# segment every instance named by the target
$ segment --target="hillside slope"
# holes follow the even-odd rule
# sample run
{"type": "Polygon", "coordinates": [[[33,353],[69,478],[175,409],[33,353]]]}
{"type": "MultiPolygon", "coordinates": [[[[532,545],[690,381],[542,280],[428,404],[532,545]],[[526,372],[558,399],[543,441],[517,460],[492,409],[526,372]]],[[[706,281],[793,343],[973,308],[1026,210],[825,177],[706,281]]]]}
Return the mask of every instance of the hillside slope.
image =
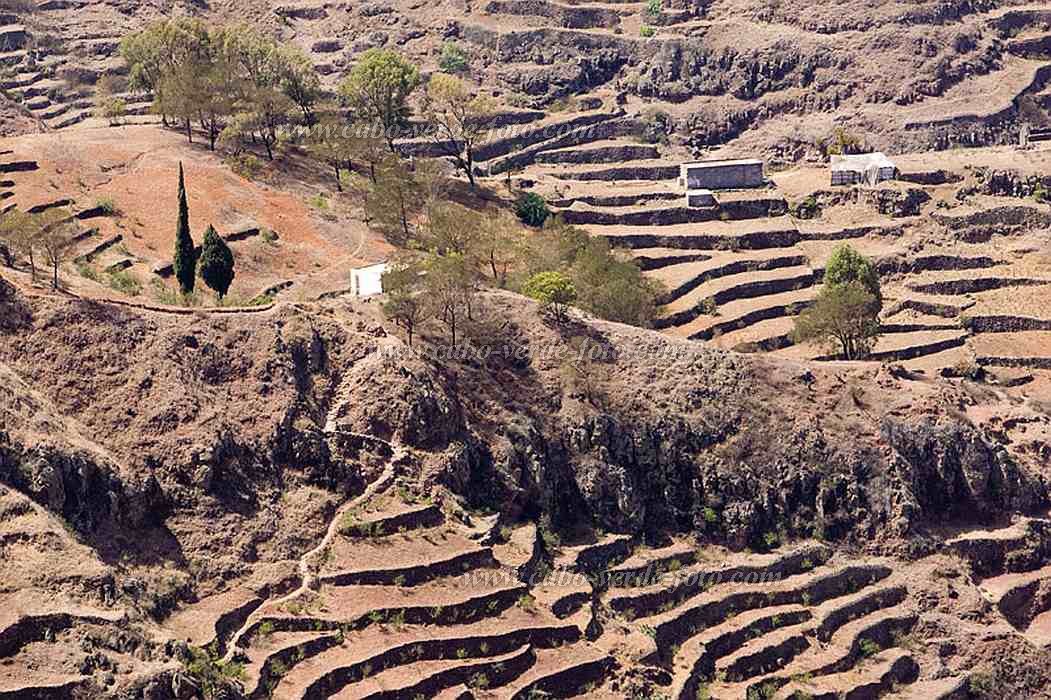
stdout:
{"type": "MultiPolygon", "coordinates": [[[[517,523],[533,521],[548,544],[492,551],[497,561],[533,566],[616,566],[618,548],[597,548],[593,565],[572,564],[580,555],[565,547],[620,532],[626,543],[695,534],[701,547],[777,548],[778,544],[818,537],[853,545],[858,556],[908,556],[924,553],[901,545],[943,522],[1003,521],[1011,513],[1040,513],[1047,505],[1047,441],[1051,420],[1044,406],[968,382],[941,381],[870,366],[810,367],[732,354],[654,333],[577,317],[565,327],[541,319],[532,303],[505,293],[486,294],[470,333],[475,345],[492,349],[472,357],[432,360],[408,349],[368,303],[280,304],[266,311],[174,313],[7,289],[3,296],[0,477],[23,515],[4,538],[12,553],[32,565],[5,573],[5,589],[29,599],[0,637],[21,640],[3,653],[20,669],[3,688],[106,682],[113,663],[135,673],[112,680],[122,686],[182,668],[179,641],[205,646],[214,634],[220,655],[230,643],[246,650],[248,680],[262,684],[271,665],[255,666],[258,630],[304,632],[300,616],[322,618],[314,629],[349,635],[355,625],[332,627],[325,610],[342,610],[347,585],[363,586],[355,598],[368,625],[369,585],[403,586],[423,607],[455,607],[460,585],[434,567],[442,556],[476,558],[471,538],[513,537],[517,523]],[[69,634],[106,639],[105,628],[121,618],[135,622],[124,642],[80,645],[94,654],[75,652],[69,634]],[[71,632],[37,638],[51,610],[85,610],[61,623],[71,632]],[[381,536],[392,532],[409,546],[400,575],[381,536]],[[397,514],[435,502],[452,526],[397,514]],[[380,550],[345,534],[348,513],[367,526],[380,550]],[[30,659],[62,650],[70,659],[42,674],[30,659]],[[390,573],[364,571],[377,556],[390,573]],[[583,337],[589,360],[576,360],[583,337]]],[[[552,624],[576,639],[597,622],[554,622],[574,593],[538,581],[472,593],[493,615],[528,592],[552,624]]],[[[603,692],[620,687],[643,668],[630,650],[609,645],[618,635],[589,637],[577,660],[580,686],[609,679],[603,654],[624,665],[603,692]]],[[[316,693],[334,666],[352,663],[346,651],[330,651],[291,675],[279,697],[325,697],[316,693]]],[[[516,631],[489,653],[511,653],[521,644],[541,677],[551,669],[542,650],[560,638],[554,628],[520,637],[531,623],[507,614],[516,631]]],[[[626,625],[633,646],[646,643],[632,619],[647,609],[607,619],[610,630],[626,625]]],[[[408,602],[400,633],[412,642],[434,632],[416,622],[408,602]]],[[[613,611],[647,605],[645,596],[634,603],[596,603],[613,611]]],[[[330,644],[303,640],[308,657],[330,644]]],[[[659,655],[680,633],[657,637],[659,655]]],[[[526,691],[536,680],[505,681],[526,691]]],[[[442,338],[428,337],[423,347],[440,348],[442,338]]]]}

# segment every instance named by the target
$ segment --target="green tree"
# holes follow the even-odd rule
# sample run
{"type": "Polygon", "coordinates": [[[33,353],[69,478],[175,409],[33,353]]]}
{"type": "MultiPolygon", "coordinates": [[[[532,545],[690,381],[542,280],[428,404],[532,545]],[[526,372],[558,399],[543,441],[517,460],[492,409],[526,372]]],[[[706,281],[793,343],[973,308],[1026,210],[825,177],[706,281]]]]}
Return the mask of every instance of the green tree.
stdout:
{"type": "Polygon", "coordinates": [[[475,187],[474,160],[475,149],[484,137],[498,106],[492,98],[481,95],[473,97],[467,84],[458,77],[437,72],[431,78],[426,89],[425,114],[433,128],[430,133],[435,142],[446,155],[453,158],[457,166],[467,177],[471,185],[475,187]]]}
{"type": "Polygon", "coordinates": [[[278,62],[281,88],[285,94],[300,110],[305,124],[309,127],[317,122],[314,107],[322,95],[320,79],[311,61],[297,46],[284,46],[278,53],[276,58],[278,62]]]}
{"type": "Polygon", "coordinates": [[[24,255],[30,264],[31,278],[35,281],[36,274],[34,250],[41,227],[39,215],[33,215],[18,209],[13,209],[0,217],[0,236],[7,246],[6,259],[8,266],[14,267],[13,256],[19,254],[24,255]]]}
{"type": "Polygon", "coordinates": [[[551,309],[558,321],[564,321],[567,307],[576,300],[577,296],[576,290],[571,280],[564,273],[551,271],[539,273],[531,277],[522,288],[525,295],[540,302],[543,309],[551,309]]]}
{"type": "Polygon", "coordinates": [[[423,207],[419,183],[403,162],[395,156],[388,154],[387,158],[376,167],[375,174],[376,179],[368,197],[366,211],[370,227],[380,232],[389,243],[398,247],[405,247],[415,238],[416,219],[420,214],[423,207]]]}
{"type": "Polygon", "coordinates": [[[423,280],[420,267],[415,261],[407,259],[394,260],[382,277],[382,285],[386,299],[382,305],[382,310],[386,316],[406,331],[409,346],[412,347],[415,330],[428,316],[431,307],[426,296],[423,292],[423,280]]]}
{"type": "Polygon", "coordinates": [[[307,151],[317,162],[333,171],[337,190],[343,192],[342,172],[350,169],[351,161],[355,153],[352,140],[346,135],[347,125],[333,110],[324,110],[320,118],[315,117],[316,127],[309,130],[304,144],[307,151]]]}
{"type": "Polygon", "coordinates": [[[174,272],[179,284],[181,292],[185,295],[192,293],[195,285],[197,256],[190,231],[188,208],[185,186],[183,168],[180,161],[179,168],[178,201],[178,217],[173,264],[174,272]]]}
{"type": "Polygon", "coordinates": [[[525,244],[525,231],[516,219],[505,212],[495,211],[484,212],[481,217],[481,225],[477,243],[479,256],[481,263],[488,266],[494,284],[504,289],[507,285],[511,267],[521,257],[525,244]]]}
{"type": "Polygon", "coordinates": [[[373,48],[366,51],[338,89],[359,116],[381,128],[389,149],[394,153],[394,139],[399,129],[405,125],[409,110],[407,102],[410,95],[419,85],[421,81],[418,69],[397,53],[388,49],[373,48]]]}
{"type": "Polygon", "coordinates": [[[451,343],[455,347],[457,340],[457,330],[463,317],[471,318],[473,295],[476,289],[477,270],[461,253],[450,253],[444,256],[433,250],[424,262],[424,278],[425,292],[437,315],[450,331],[451,343]]]}
{"type": "Polygon", "coordinates": [[[74,223],[75,219],[70,212],[64,209],[50,209],[38,215],[39,229],[35,245],[39,246],[45,260],[50,266],[52,270],[52,288],[57,290],[59,286],[58,270],[61,265],[71,254],[76,244],[76,237],[77,231],[74,223]]]}
{"type": "Polygon", "coordinates": [[[213,226],[209,225],[204,236],[198,266],[201,277],[208,287],[217,293],[220,300],[225,297],[235,276],[235,261],[233,253],[225,241],[218,235],[213,226]]]}
{"type": "Polygon", "coordinates": [[[550,212],[544,199],[539,195],[535,193],[525,193],[518,198],[514,205],[514,209],[515,213],[522,222],[530,226],[539,227],[545,223],[550,215],[550,212]]]}
{"type": "Polygon", "coordinates": [[[882,298],[879,275],[874,264],[859,253],[849,244],[842,244],[834,250],[826,266],[823,281],[826,286],[835,286],[847,284],[851,282],[858,282],[874,299],[876,313],[882,308],[882,298]]]}
{"type": "Polygon", "coordinates": [[[796,342],[818,341],[834,350],[838,350],[842,359],[849,360],[861,359],[868,354],[880,332],[876,299],[861,282],[853,280],[842,284],[825,285],[814,305],[805,311],[796,318],[793,337],[796,342]]]}

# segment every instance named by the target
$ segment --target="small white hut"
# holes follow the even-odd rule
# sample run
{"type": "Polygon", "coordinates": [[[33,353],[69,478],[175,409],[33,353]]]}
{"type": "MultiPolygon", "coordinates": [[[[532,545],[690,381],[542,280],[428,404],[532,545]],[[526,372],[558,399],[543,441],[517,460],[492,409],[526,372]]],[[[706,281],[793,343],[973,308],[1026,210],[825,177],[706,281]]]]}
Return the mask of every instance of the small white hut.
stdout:
{"type": "Polygon", "coordinates": [[[834,155],[830,157],[831,173],[831,185],[848,185],[860,183],[866,183],[872,185],[895,178],[897,173],[896,165],[882,151],[873,153],[850,155],[834,155]]]}
{"type": "Polygon", "coordinates": [[[389,268],[389,263],[384,262],[351,270],[351,292],[354,297],[367,297],[383,293],[382,276],[389,268]]]}

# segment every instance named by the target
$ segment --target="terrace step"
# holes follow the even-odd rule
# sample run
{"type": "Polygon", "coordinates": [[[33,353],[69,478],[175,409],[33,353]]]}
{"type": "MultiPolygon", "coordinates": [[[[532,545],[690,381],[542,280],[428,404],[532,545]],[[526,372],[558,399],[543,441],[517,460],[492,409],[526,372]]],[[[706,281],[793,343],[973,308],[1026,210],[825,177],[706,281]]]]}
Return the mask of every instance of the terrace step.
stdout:
{"type": "MultiPolygon", "coordinates": [[[[567,118],[552,118],[532,122],[524,129],[508,129],[515,131],[515,135],[507,136],[486,143],[474,153],[476,162],[484,164],[517,151],[525,151],[530,147],[544,142],[557,143],[559,137],[618,117],[621,113],[598,110],[592,112],[577,114],[567,118]]],[[[518,167],[520,163],[506,159],[500,163],[494,162],[488,166],[494,174],[503,171],[507,166],[518,167]]],[[[560,145],[549,146],[556,149],[560,145]]]]}
{"type": "Polygon", "coordinates": [[[0,686],[0,700],[75,700],[79,697],[83,697],[82,693],[90,690],[94,687],[89,679],[78,676],[61,679],[50,679],[44,683],[23,685],[8,687],[0,686]]]}
{"type": "Polygon", "coordinates": [[[497,563],[491,548],[487,547],[458,553],[420,563],[388,568],[351,570],[322,575],[320,579],[322,583],[334,586],[379,585],[392,585],[415,586],[440,578],[459,575],[471,569],[495,567],[497,563]]]}
{"type": "Polygon", "coordinates": [[[662,329],[687,324],[705,312],[700,304],[709,299],[718,307],[740,300],[766,297],[811,287],[815,284],[814,270],[806,266],[791,266],[762,269],[716,277],[706,281],[666,306],[665,315],[654,321],[654,328],[662,329]]]}
{"type": "MultiPolygon", "coordinates": [[[[722,277],[750,272],[764,271],[787,267],[807,267],[808,259],[806,255],[795,253],[730,260],[718,259],[707,265],[698,265],[694,262],[683,264],[682,271],[692,275],[665,294],[658,302],[662,305],[668,305],[707,282],[722,277]]],[[[679,269],[669,269],[661,277],[676,275],[679,269]]]]}
{"type": "Polygon", "coordinates": [[[626,161],[654,159],[659,157],[658,149],[655,145],[641,144],[630,144],[607,141],[591,144],[585,147],[558,149],[537,153],[536,162],[540,164],[619,163],[626,161]]]}
{"type": "Polygon", "coordinates": [[[654,621],[654,639],[659,653],[666,657],[666,652],[690,638],[696,629],[720,623],[745,610],[790,604],[809,605],[844,596],[885,578],[891,573],[888,567],[880,565],[850,565],[841,567],[825,567],[818,571],[789,577],[774,585],[752,587],[742,586],[718,587],[688,604],[663,615],[654,621]]]}
{"type": "Polygon", "coordinates": [[[0,52],[0,67],[11,68],[16,67],[22,63],[28,55],[27,51],[23,49],[19,49],[17,50],[0,52]]]}
{"type": "Polygon", "coordinates": [[[602,570],[628,559],[632,552],[632,537],[628,535],[611,534],[594,543],[576,546],[564,547],[555,561],[556,568],[577,572],[588,572],[602,570]]]}
{"type": "Polygon", "coordinates": [[[530,670],[500,692],[497,696],[517,700],[527,700],[545,693],[554,697],[570,697],[586,693],[603,682],[612,665],[612,659],[608,654],[585,643],[568,647],[538,651],[536,662],[530,670]]]}
{"type": "Polygon", "coordinates": [[[1022,573],[1009,573],[983,580],[979,585],[979,589],[983,596],[996,606],[1003,616],[1017,629],[1024,632],[1038,616],[1051,610],[1051,564],[1036,570],[1022,573]]]}
{"type": "Polygon", "coordinates": [[[586,195],[550,200],[549,205],[559,208],[568,208],[577,203],[594,207],[615,207],[638,206],[661,201],[676,200],[681,200],[684,196],[682,192],[666,190],[646,190],[635,193],[607,195],[586,195]]]}
{"type": "Polygon", "coordinates": [[[793,682],[779,691],[774,697],[780,700],[794,697],[798,694],[816,700],[860,700],[879,697],[894,688],[897,684],[912,683],[918,675],[919,668],[915,660],[907,651],[898,648],[879,653],[871,659],[871,665],[825,676],[811,683],[803,683],[793,682]]]}
{"type": "Polygon", "coordinates": [[[436,631],[430,628],[402,631],[380,637],[348,638],[343,646],[330,649],[297,664],[279,683],[276,690],[277,696],[302,699],[329,697],[349,686],[388,669],[422,661],[479,659],[512,652],[527,644],[535,648],[550,648],[579,640],[580,632],[577,626],[506,620],[486,620],[476,624],[436,631]]]}
{"type": "Polygon", "coordinates": [[[387,513],[373,517],[365,517],[341,524],[340,534],[346,537],[378,537],[437,526],[444,522],[444,517],[440,508],[433,504],[419,506],[411,505],[391,513],[387,513]]]}
{"type": "Polygon", "coordinates": [[[971,530],[947,541],[945,546],[968,561],[977,576],[985,577],[1011,570],[1017,571],[1019,563],[1028,568],[1034,568],[1046,553],[1051,542],[1051,521],[1040,518],[1022,518],[1009,526],[985,530],[971,530]],[[1015,555],[1032,549],[1032,557],[1021,558],[1015,555]]]}
{"type": "Polygon", "coordinates": [[[893,700],[965,700],[971,696],[969,688],[970,674],[934,680],[919,681],[898,692],[884,697],[893,700]]]}
{"type": "Polygon", "coordinates": [[[386,670],[358,684],[350,686],[333,696],[335,700],[400,700],[404,698],[433,697],[441,691],[462,686],[472,687],[480,691],[509,683],[527,671],[536,662],[536,655],[531,646],[527,644],[509,653],[497,656],[467,661],[427,661],[386,670]]]}
{"type": "Polygon", "coordinates": [[[595,168],[584,165],[578,166],[565,166],[558,168],[549,167],[538,170],[538,174],[547,175],[562,180],[618,182],[623,181],[672,181],[680,176],[680,167],[677,163],[673,165],[664,160],[655,158],[602,168],[595,168]]]}
{"type": "Polygon", "coordinates": [[[93,108],[85,108],[69,113],[63,114],[62,116],[49,120],[45,122],[48,127],[52,129],[63,129],[80,123],[92,117],[94,112],[93,108]]]}
{"type": "Polygon", "coordinates": [[[620,589],[612,591],[607,601],[610,608],[619,613],[629,613],[634,619],[659,614],[662,609],[667,610],[679,606],[713,587],[722,584],[745,581],[768,581],[807,572],[827,561],[831,555],[831,550],[822,544],[802,545],[788,552],[742,557],[735,561],[719,566],[704,562],[680,570],[675,573],[676,582],[670,585],[663,582],[639,589],[620,589]]]}
{"type": "Polygon", "coordinates": [[[717,661],[735,652],[751,640],[786,625],[796,625],[810,620],[812,616],[810,611],[799,605],[788,605],[763,608],[746,611],[717,625],[709,627],[699,634],[684,642],[675,658],[675,666],[680,669],[672,686],[679,689],[671,696],[682,700],[692,700],[697,696],[704,678],[715,676],[717,661]]]}
{"type": "Polygon", "coordinates": [[[607,573],[611,579],[610,586],[617,587],[646,585],[645,580],[666,572],[675,572],[695,563],[697,559],[696,546],[683,542],[656,549],[638,551],[621,563],[609,569],[607,573]]]}
{"type": "Polygon", "coordinates": [[[73,609],[68,611],[54,612],[16,613],[10,616],[4,627],[0,628],[0,658],[7,658],[15,656],[26,645],[48,639],[51,635],[81,624],[90,625],[105,625],[120,624],[125,621],[124,615],[107,611],[99,611],[88,609],[73,609]]]}
{"type": "Polygon", "coordinates": [[[923,293],[955,296],[971,294],[1008,287],[1029,286],[1039,286],[1051,284],[1051,279],[1047,279],[1020,277],[970,277],[966,278],[942,280],[925,283],[912,283],[908,284],[909,289],[923,293]]]}
{"type": "Polygon", "coordinates": [[[499,14],[517,16],[533,16],[547,18],[559,27],[573,29],[594,29],[601,28],[610,29],[620,26],[621,12],[607,8],[592,6],[563,5],[545,0],[532,0],[528,3],[514,0],[491,0],[485,5],[484,12],[491,14],[499,14]]]}
{"type": "Polygon", "coordinates": [[[270,697],[274,688],[288,671],[302,661],[315,656],[342,643],[344,637],[338,632],[319,632],[311,630],[304,632],[276,632],[266,635],[259,646],[253,646],[248,651],[250,662],[244,667],[246,695],[253,700],[260,700],[270,697]]]}
{"type": "Polygon", "coordinates": [[[718,347],[744,353],[771,352],[791,346],[795,342],[792,336],[795,325],[794,317],[785,316],[761,321],[746,327],[713,337],[713,341],[718,347]]]}
{"type": "Polygon", "coordinates": [[[642,271],[650,271],[662,269],[667,267],[689,263],[705,262],[712,259],[712,255],[705,253],[683,253],[662,248],[641,248],[633,251],[633,259],[642,271]]]}
{"type": "Polygon", "coordinates": [[[694,340],[711,340],[716,336],[749,327],[763,320],[794,316],[810,306],[817,295],[816,287],[806,287],[798,290],[730,303],[718,309],[719,315],[714,317],[700,316],[693,321],[674,329],[675,334],[687,337],[694,340]]]}
{"type": "Polygon", "coordinates": [[[206,597],[177,611],[165,622],[164,627],[177,638],[191,645],[202,648],[214,644],[218,655],[223,655],[231,635],[241,627],[252,613],[262,604],[263,600],[255,591],[244,587],[238,587],[206,597]]]}
{"type": "MultiPolygon", "coordinates": [[[[707,214],[703,214],[704,220],[693,223],[711,223],[706,227],[693,226],[670,229],[654,228],[665,226],[663,222],[644,221],[640,224],[617,226],[604,223],[588,228],[591,233],[604,236],[614,247],[717,251],[757,250],[776,248],[791,248],[801,241],[800,233],[791,225],[790,220],[756,222],[760,227],[728,224],[715,220],[707,214]]],[[[738,211],[739,217],[731,221],[742,222],[748,219],[763,219],[778,216],[772,208],[766,208],[761,204],[758,209],[738,211]]],[[[647,210],[631,213],[649,219],[663,212],[676,210],[647,210]]],[[[698,209],[690,209],[689,212],[705,212],[698,209]]],[[[690,214],[694,218],[701,218],[701,214],[690,214]]]]}
{"type": "Polygon", "coordinates": [[[813,679],[850,670],[865,653],[861,642],[869,641],[884,649],[890,647],[895,634],[909,630],[914,626],[918,618],[914,612],[896,610],[892,612],[879,610],[845,625],[836,632],[828,646],[814,646],[774,673],[754,681],[724,686],[718,692],[712,691],[713,698],[743,697],[749,692],[761,692],[761,689],[773,687],[780,688],[802,677],[813,679]]]}

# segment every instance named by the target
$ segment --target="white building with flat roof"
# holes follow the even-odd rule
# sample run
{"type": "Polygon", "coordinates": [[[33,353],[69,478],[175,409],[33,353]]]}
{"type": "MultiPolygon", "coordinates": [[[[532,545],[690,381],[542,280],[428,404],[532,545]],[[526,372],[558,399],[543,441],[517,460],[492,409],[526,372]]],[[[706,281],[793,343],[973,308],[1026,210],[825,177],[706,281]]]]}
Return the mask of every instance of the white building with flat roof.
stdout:
{"type": "Polygon", "coordinates": [[[865,183],[873,185],[883,181],[892,180],[896,177],[897,171],[896,164],[880,151],[871,153],[851,155],[834,155],[830,156],[831,180],[831,185],[847,185],[859,183],[865,183]]]}
{"type": "Polygon", "coordinates": [[[351,294],[356,297],[367,297],[383,293],[382,276],[389,268],[389,263],[383,262],[372,265],[351,270],[351,294]]]}

